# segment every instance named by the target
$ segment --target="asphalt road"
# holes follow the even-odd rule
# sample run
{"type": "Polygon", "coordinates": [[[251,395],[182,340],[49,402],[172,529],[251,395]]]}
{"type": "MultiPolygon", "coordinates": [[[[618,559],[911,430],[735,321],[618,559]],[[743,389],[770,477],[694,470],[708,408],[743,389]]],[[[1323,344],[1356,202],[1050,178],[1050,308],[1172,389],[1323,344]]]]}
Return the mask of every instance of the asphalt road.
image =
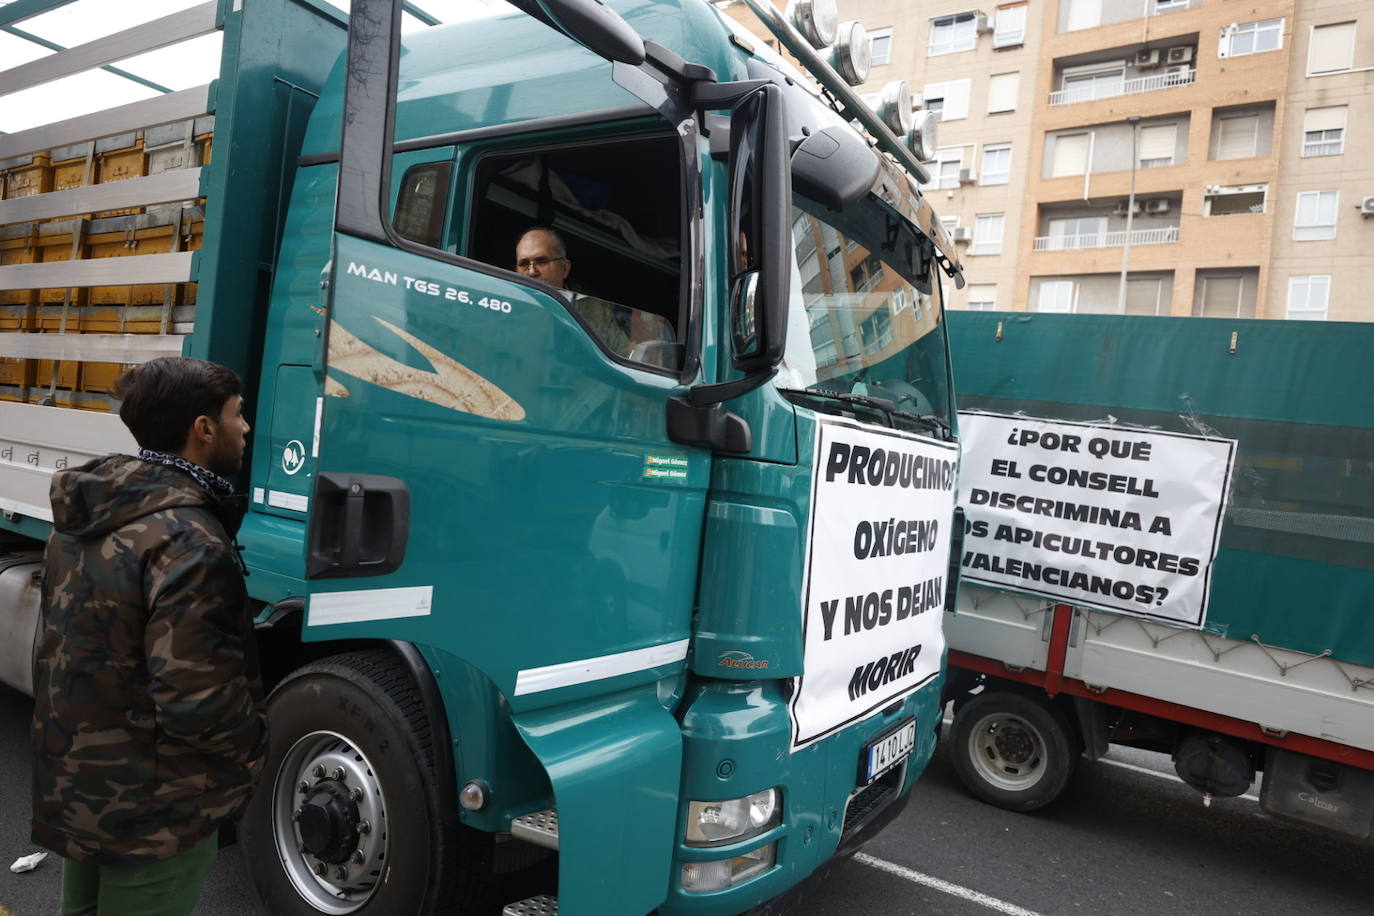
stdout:
{"type": "MultiPolygon", "coordinates": [[[[1198,795],[1172,777],[1169,761],[1160,755],[1114,750],[1110,760],[1082,765],[1068,793],[1051,809],[1032,815],[1011,814],[976,802],[964,794],[942,747],[916,788],[907,812],[854,859],[839,864],[808,894],[806,914],[961,916],[1079,914],[1121,916],[1163,916],[1200,914],[1364,916],[1374,912],[1374,847],[1266,817],[1252,798],[1218,800],[1206,809],[1198,795]]],[[[28,841],[28,700],[0,687],[0,864],[36,850],[28,841]]],[[[16,875],[0,870],[0,916],[47,916],[57,905],[60,868],[51,856],[34,873],[16,875]]],[[[235,848],[223,849],[197,911],[204,916],[257,916],[262,912],[251,899],[235,848]]]]}

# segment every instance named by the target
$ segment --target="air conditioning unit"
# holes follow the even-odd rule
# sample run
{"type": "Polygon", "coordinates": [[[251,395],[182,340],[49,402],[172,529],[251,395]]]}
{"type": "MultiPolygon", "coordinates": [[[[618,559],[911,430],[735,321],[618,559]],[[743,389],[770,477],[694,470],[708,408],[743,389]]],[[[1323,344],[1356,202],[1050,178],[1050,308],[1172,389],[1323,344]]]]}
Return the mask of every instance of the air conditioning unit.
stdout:
{"type": "Polygon", "coordinates": [[[976,30],[979,34],[992,32],[995,26],[995,22],[993,18],[982,12],[978,12],[975,18],[976,30]]]}
{"type": "Polygon", "coordinates": [[[1158,49],[1144,49],[1137,52],[1134,63],[1137,69],[1150,69],[1159,67],[1161,63],[1161,51],[1158,49]]]}
{"type": "Polygon", "coordinates": [[[958,180],[961,185],[975,183],[977,179],[976,170],[971,168],[960,168],[958,175],[958,180]]]}
{"type": "Polygon", "coordinates": [[[1178,46],[1167,49],[1165,53],[1165,61],[1169,64],[1185,64],[1191,62],[1194,56],[1194,49],[1190,46],[1178,46]]]}
{"type": "Polygon", "coordinates": [[[1360,204],[1360,211],[1363,218],[1374,217],[1374,196],[1370,196],[1363,198],[1360,204]]]}
{"type": "Polygon", "coordinates": [[[1170,212],[1172,202],[1166,198],[1156,198],[1146,201],[1145,212],[1154,215],[1162,215],[1170,212]]]}
{"type": "MultiPolygon", "coordinates": [[[[1114,216],[1121,217],[1127,216],[1131,211],[1128,201],[1121,201],[1115,207],[1112,212],[1114,216]]],[[[1144,202],[1138,199],[1134,205],[1134,215],[1141,215],[1144,211],[1144,202]]]]}
{"type": "Polygon", "coordinates": [[[951,236],[954,242],[969,242],[972,238],[972,232],[970,227],[958,226],[951,229],[951,236]]]}

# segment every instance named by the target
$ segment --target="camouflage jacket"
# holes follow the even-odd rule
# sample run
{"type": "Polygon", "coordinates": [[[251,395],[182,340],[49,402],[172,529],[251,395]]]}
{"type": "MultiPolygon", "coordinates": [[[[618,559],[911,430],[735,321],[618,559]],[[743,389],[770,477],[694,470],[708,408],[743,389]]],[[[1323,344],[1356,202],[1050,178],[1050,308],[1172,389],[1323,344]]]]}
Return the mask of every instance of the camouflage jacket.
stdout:
{"type": "Polygon", "coordinates": [[[41,625],[34,666],[32,840],[66,857],[106,864],[131,864],[169,857],[200,843],[245,807],[264,762],[267,735],[255,640],[233,539],[244,509],[210,493],[183,471],[125,456],[110,456],[54,475],[50,490],[55,522],[45,556],[41,625]]]}

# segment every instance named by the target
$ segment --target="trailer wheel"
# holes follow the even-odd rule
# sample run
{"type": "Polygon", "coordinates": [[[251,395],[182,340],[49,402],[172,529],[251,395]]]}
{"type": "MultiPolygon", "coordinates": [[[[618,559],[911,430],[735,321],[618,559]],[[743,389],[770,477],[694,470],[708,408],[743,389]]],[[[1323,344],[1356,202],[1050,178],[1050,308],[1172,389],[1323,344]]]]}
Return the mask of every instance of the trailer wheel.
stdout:
{"type": "Polygon", "coordinates": [[[1054,704],[1014,692],[989,690],[970,699],[958,708],[952,725],[950,745],[957,774],[969,792],[984,801],[1012,811],[1032,811],[1051,803],[1063,792],[1078,763],[1078,743],[1070,721],[1054,704]]]}
{"type": "Polygon", "coordinates": [[[419,691],[405,667],[386,650],[330,657],[297,670],[278,685],[267,702],[271,741],[263,776],[240,829],[242,853],[260,900],[271,913],[297,916],[361,914],[421,914],[453,911],[459,893],[472,900],[477,888],[463,885],[479,880],[472,858],[482,861],[481,844],[490,838],[469,828],[448,826],[440,810],[441,795],[434,781],[434,753],[419,691]]]}

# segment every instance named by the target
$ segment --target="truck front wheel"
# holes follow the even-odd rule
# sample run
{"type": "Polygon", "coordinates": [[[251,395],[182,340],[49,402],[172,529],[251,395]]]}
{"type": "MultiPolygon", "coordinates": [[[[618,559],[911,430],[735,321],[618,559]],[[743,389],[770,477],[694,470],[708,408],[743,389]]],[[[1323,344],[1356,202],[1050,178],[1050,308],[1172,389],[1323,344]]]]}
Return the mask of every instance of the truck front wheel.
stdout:
{"type": "Polygon", "coordinates": [[[957,709],[949,743],[957,774],[969,792],[984,801],[1012,811],[1032,811],[1051,803],[1062,793],[1076,767],[1079,755],[1077,738],[1067,717],[1053,703],[1010,691],[988,690],[968,700],[957,709]]]}
{"type": "Polygon", "coordinates": [[[268,702],[270,745],[263,776],[240,829],[242,853],[261,901],[271,913],[310,916],[314,914],[418,914],[449,911],[458,892],[461,873],[474,865],[464,861],[460,845],[479,842],[480,836],[442,816],[428,725],[416,685],[404,666],[385,650],[334,656],[309,665],[293,673],[274,690],[268,702]]]}

